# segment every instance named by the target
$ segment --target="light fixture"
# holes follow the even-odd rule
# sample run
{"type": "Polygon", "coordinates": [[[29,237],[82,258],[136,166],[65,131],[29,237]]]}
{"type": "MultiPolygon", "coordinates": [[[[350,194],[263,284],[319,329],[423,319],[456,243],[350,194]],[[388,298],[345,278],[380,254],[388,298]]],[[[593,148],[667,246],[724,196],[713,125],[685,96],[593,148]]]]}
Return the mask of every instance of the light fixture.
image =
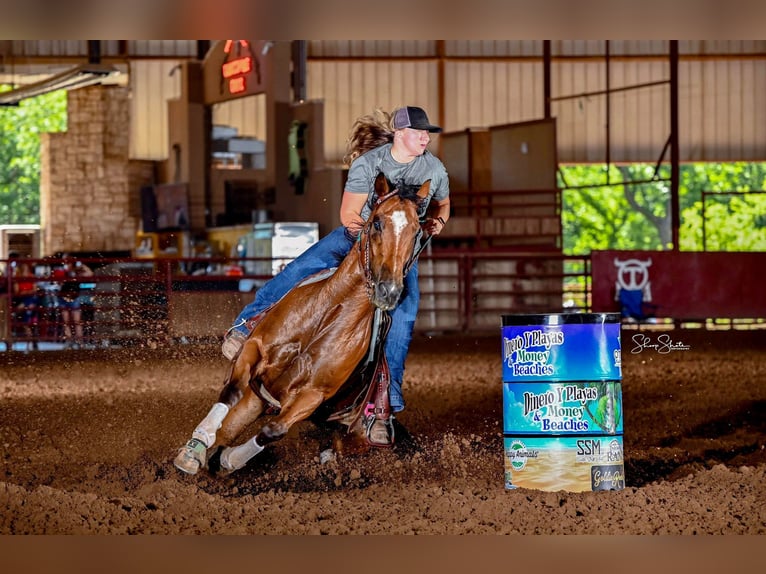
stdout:
{"type": "Polygon", "coordinates": [[[121,73],[114,66],[90,63],[81,65],[38,82],[22,86],[16,89],[0,93],[0,106],[10,106],[17,105],[22,100],[58,90],[64,89],[69,90],[101,83],[108,78],[121,73]]]}

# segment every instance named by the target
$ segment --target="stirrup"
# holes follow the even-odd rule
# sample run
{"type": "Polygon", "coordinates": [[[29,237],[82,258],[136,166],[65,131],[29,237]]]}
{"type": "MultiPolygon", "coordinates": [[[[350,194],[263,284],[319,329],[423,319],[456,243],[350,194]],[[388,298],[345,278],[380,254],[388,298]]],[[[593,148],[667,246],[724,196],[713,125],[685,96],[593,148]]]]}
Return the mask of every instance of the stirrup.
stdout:
{"type": "Polygon", "coordinates": [[[241,320],[227,329],[227,330],[224,334],[224,338],[228,337],[230,333],[236,329],[245,325],[246,325],[247,321],[245,319],[241,319],[241,320]]]}

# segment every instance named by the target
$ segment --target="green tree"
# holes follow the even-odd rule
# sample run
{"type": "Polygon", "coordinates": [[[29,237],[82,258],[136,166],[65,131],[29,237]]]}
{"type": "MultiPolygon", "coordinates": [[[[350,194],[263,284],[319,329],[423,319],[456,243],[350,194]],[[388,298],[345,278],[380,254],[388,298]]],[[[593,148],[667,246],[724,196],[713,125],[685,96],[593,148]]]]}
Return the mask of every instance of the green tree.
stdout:
{"type": "Polygon", "coordinates": [[[735,162],[733,163],[691,164],[682,166],[680,173],[681,217],[680,242],[682,250],[691,251],[709,250],[734,251],[766,251],[766,194],[753,192],[766,190],[766,163],[755,163],[735,162]],[[704,232],[705,238],[703,246],[703,192],[719,192],[714,195],[706,194],[704,210],[704,232]]]}
{"type": "MultiPolygon", "coordinates": [[[[564,252],[568,254],[586,254],[595,249],[660,249],[669,234],[669,224],[664,221],[667,217],[668,187],[665,182],[655,182],[650,184],[606,185],[607,175],[603,167],[587,165],[562,167],[560,171],[560,183],[566,188],[562,195],[562,222],[564,237],[564,252]]],[[[637,165],[622,167],[612,166],[608,175],[610,183],[651,179],[647,166],[637,165]]]]}
{"type": "MultiPolygon", "coordinates": [[[[563,166],[560,170],[560,185],[565,188],[562,195],[563,213],[564,252],[568,254],[586,254],[595,249],[630,249],[657,250],[670,248],[672,239],[670,204],[670,186],[669,179],[669,166],[662,166],[656,175],[656,180],[648,183],[620,183],[653,180],[656,168],[652,165],[637,164],[626,166],[611,166],[608,182],[615,185],[605,186],[607,175],[603,167],[591,165],[563,166]]],[[[680,170],[679,193],[680,218],[679,243],[683,251],[703,250],[702,191],[749,192],[766,189],[766,163],[704,163],[681,165],[680,170]]],[[[766,249],[766,194],[750,193],[706,195],[704,235],[707,250],[752,251],[766,249]]]]}
{"type": "MultiPolygon", "coordinates": [[[[24,100],[17,106],[0,106],[0,224],[32,224],[40,222],[40,133],[64,131],[66,127],[66,108],[67,100],[65,91],[58,91],[24,100]]],[[[0,91],[8,91],[9,86],[0,86],[0,91]]]]}

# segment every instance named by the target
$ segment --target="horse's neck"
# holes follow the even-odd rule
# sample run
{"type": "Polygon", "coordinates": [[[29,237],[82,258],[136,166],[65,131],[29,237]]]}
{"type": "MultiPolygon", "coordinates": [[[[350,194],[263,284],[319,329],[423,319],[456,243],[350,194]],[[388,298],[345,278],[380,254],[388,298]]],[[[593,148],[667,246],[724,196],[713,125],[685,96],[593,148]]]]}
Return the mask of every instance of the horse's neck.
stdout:
{"type": "Polygon", "coordinates": [[[365,293],[366,276],[365,278],[362,250],[357,242],[351,249],[341,262],[336,271],[332,276],[328,278],[327,287],[332,289],[335,292],[345,292],[350,294],[361,293],[365,293]]]}

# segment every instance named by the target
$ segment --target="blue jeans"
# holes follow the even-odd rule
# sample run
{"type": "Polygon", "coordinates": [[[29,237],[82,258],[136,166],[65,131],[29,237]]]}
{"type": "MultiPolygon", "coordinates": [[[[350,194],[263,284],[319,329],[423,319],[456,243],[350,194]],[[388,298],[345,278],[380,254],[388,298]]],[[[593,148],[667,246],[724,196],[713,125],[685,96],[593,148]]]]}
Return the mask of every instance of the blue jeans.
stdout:
{"type": "MultiPolygon", "coordinates": [[[[353,241],[346,236],[344,226],[339,226],[304,252],[258,290],[253,301],[243,308],[233,323],[233,328],[247,335],[246,321],[255,316],[279,300],[291,289],[306,277],[327,269],[337,267],[353,246],[353,241]]],[[[392,321],[385,347],[385,354],[388,361],[391,377],[389,392],[391,407],[394,413],[404,410],[405,404],[401,389],[404,372],[404,365],[412,335],[419,306],[418,268],[416,260],[405,278],[404,289],[399,304],[392,312],[392,321]]]]}

